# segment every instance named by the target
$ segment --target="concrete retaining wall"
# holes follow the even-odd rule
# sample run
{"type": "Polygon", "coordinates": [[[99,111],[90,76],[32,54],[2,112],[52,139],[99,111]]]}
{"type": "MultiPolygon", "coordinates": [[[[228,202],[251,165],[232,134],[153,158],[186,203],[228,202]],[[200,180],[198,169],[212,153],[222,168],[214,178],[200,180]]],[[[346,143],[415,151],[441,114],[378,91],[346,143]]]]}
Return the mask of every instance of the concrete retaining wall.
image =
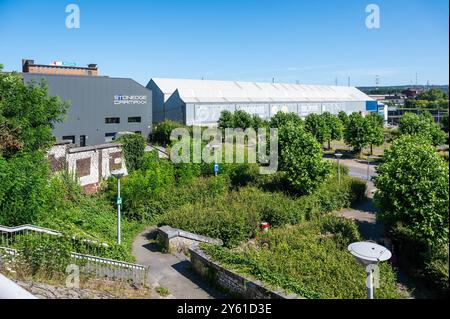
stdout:
{"type": "Polygon", "coordinates": [[[218,245],[222,245],[223,243],[220,239],[216,239],[184,231],[180,229],[176,229],[169,226],[163,226],[158,228],[158,235],[160,244],[168,251],[177,252],[181,252],[186,251],[190,248],[199,244],[200,243],[209,243],[218,245]]]}
{"type": "Polygon", "coordinates": [[[304,299],[294,294],[284,294],[284,293],[270,288],[263,284],[262,282],[248,278],[224,268],[216,262],[212,261],[198,246],[194,246],[189,249],[190,256],[194,271],[207,280],[217,285],[221,288],[226,291],[232,296],[239,298],[250,299],[304,299]]]}

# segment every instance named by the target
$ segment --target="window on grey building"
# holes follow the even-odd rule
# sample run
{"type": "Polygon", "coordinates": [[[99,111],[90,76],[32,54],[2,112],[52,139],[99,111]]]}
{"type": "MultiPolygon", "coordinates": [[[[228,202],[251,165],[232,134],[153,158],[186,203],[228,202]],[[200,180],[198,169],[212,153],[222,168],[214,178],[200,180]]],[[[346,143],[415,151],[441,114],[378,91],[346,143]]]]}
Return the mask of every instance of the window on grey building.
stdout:
{"type": "Polygon", "coordinates": [[[87,136],[85,135],[80,135],[80,147],[85,147],[86,145],[87,136]]]}
{"type": "Polygon", "coordinates": [[[120,118],[118,117],[111,117],[109,118],[105,118],[105,124],[119,124],[120,122],[120,118]]]}
{"type": "Polygon", "coordinates": [[[105,133],[105,142],[110,142],[114,141],[117,133],[105,133]]]}
{"type": "Polygon", "coordinates": [[[141,117],[128,117],[128,123],[141,123],[142,120],[141,117]]]}
{"type": "Polygon", "coordinates": [[[73,135],[71,136],[64,136],[63,135],[62,140],[69,140],[73,143],[71,144],[75,144],[75,136],[73,135]]]}

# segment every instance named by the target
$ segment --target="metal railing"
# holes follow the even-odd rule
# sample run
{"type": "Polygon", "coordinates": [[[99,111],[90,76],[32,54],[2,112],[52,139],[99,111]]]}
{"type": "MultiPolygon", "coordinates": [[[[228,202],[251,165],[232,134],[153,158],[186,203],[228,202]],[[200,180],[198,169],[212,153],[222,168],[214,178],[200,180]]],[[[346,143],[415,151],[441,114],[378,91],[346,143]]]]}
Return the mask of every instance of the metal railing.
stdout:
{"type": "Polygon", "coordinates": [[[21,240],[36,236],[38,240],[43,242],[50,239],[54,236],[60,236],[69,241],[73,250],[70,254],[70,258],[74,264],[80,266],[80,272],[98,277],[106,277],[117,280],[122,280],[131,281],[135,284],[145,284],[148,274],[148,267],[141,265],[107,258],[108,252],[114,247],[110,247],[105,243],[100,243],[96,241],[88,239],[73,237],[65,237],[64,234],[58,231],[37,226],[31,225],[25,225],[13,227],[0,226],[0,265],[6,266],[8,269],[12,269],[11,265],[21,253],[20,244],[21,240]]]}
{"type": "MultiPolygon", "coordinates": [[[[137,285],[141,285],[147,282],[149,267],[143,265],[105,258],[72,252],[70,255],[73,264],[78,265],[80,268],[81,273],[90,275],[99,278],[110,278],[116,280],[130,281],[137,285]]],[[[20,255],[20,250],[4,247],[0,247],[0,266],[3,266],[10,271],[10,262],[12,261],[20,255]]]]}

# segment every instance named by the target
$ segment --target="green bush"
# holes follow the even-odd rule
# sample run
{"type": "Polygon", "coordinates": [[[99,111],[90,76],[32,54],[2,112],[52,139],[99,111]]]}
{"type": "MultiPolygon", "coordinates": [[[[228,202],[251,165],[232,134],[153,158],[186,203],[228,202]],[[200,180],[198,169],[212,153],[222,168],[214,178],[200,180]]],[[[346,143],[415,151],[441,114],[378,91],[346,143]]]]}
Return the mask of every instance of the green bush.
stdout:
{"type": "Polygon", "coordinates": [[[3,225],[13,226],[35,222],[38,215],[45,210],[48,201],[53,199],[49,196],[48,189],[48,181],[50,174],[49,165],[42,152],[36,152],[32,153],[19,153],[7,160],[0,157],[0,224],[3,225]]]}
{"type": "Polygon", "coordinates": [[[139,134],[128,134],[121,137],[117,140],[122,146],[122,148],[124,155],[126,166],[129,173],[138,170],[142,165],[146,143],[145,139],[139,134]]]}
{"type": "Polygon", "coordinates": [[[20,237],[15,247],[19,250],[18,260],[14,261],[19,268],[21,273],[34,276],[38,274],[47,278],[63,275],[67,266],[71,263],[71,256],[70,258],[71,249],[70,240],[67,238],[62,238],[49,235],[29,235],[20,237]]]}
{"type": "Polygon", "coordinates": [[[186,127],[182,124],[171,120],[166,120],[160,123],[159,123],[153,127],[153,130],[149,137],[149,140],[153,143],[160,145],[165,146],[171,145],[171,141],[170,138],[171,134],[174,129],[179,128],[186,127]]]}
{"type": "Polygon", "coordinates": [[[210,178],[200,178],[194,179],[191,183],[174,187],[171,187],[159,193],[155,196],[149,196],[143,199],[137,214],[151,220],[168,212],[175,211],[184,205],[191,203],[201,203],[209,201],[213,201],[216,196],[226,194],[229,188],[229,181],[226,177],[210,178]]]}
{"type": "MultiPolygon", "coordinates": [[[[143,204],[147,198],[156,196],[163,191],[171,188],[175,183],[175,171],[173,165],[169,161],[163,160],[159,161],[145,161],[145,170],[142,169],[135,171],[121,179],[121,196],[123,199],[123,206],[125,217],[140,219],[143,217],[138,214],[138,210],[143,204]]],[[[112,202],[115,202],[115,198],[117,197],[117,181],[113,178],[108,178],[108,195],[112,202]]]]}

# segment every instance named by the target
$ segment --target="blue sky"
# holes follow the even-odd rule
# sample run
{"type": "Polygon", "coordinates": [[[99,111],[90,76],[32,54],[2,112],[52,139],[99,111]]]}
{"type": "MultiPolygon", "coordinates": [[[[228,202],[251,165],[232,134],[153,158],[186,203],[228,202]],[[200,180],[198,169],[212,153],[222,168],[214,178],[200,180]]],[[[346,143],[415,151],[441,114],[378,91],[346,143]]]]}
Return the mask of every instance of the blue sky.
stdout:
{"type": "Polygon", "coordinates": [[[375,75],[380,76],[380,85],[414,84],[417,72],[419,83],[448,84],[449,70],[449,0],[330,0],[314,1],[222,0],[197,1],[191,0],[129,1],[46,1],[0,0],[0,63],[4,64],[6,70],[21,70],[21,58],[32,58],[38,63],[46,64],[56,60],[72,62],[82,65],[97,63],[102,75],[130,77],[145,85],[151,77],[170,77],[257,81],[293,82],[313,84],[334,84],[336,76],[339,84],[346,85],[349,75],[354,86],[375,85],[375,75]],[[79,5],[81,13],[81,29],[67,29],[65,25],[66,15],[65,8],[70,2],[79,5]],[[369,29],[365,27],[366,6],[371,3],[377,3],[381,10],[381,29],[369,29]]]}

